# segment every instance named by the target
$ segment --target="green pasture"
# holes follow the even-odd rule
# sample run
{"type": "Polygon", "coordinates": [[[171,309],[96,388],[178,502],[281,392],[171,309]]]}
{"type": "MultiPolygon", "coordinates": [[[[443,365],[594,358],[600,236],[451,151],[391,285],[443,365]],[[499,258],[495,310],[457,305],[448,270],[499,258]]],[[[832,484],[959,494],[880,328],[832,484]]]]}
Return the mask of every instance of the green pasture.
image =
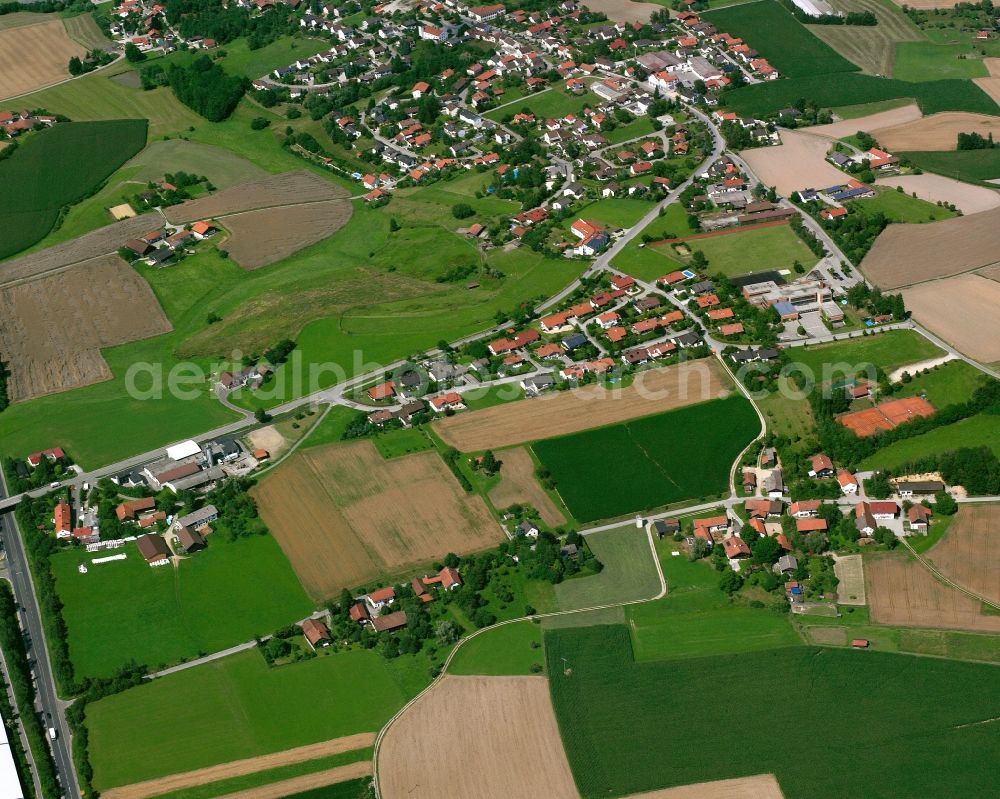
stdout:
{"type": "Polygon", "coordinates": [[[926,41],[896,43],[895,52],[894,77],[900,80],[918,82],[936,79],[970,79],[988,76],[988,71],[977,51],[969,44],[938,44],[926,41]]]}
{"type": "MultiPolygon", "coordinates": [[[[925,171],[936,173],[970,183],[979,183],[1000,178],[1000,149],[988,149],[990,150],[940,151],[911,151],[904,154],[906,158],[925,171]]],[[[996,188],[992,183],[989,188],[996,188]]]]}
{"type": "Polygon", "coordinates": [[[559,610],[570,610],[653,598],[660,591],[660,582],[646,531],[631,524],[610,530],[588,535],[585,540],[604,567],[599,574],[565,580],[554,587],[559,610]]]}
{"type": "Polygon", "coordinates": [[[852,210],[868,213],[881,212],[890,222],[905,223],[923,223],[952,218],[957,215],[954,211],[937,205],[933,203],[893,189],[886,188],[879,191],[875,197],[857,200],[847,204],[852,210]]]}
{"type": "Polygon", "coordinates": [[[898,384],[893,397],[923,395],[937,408],[943,408],[949,405],[964,402],[970,399],[974,391],[987,379],[984,373],[962,360],[954,360],[932,368],[925,374],[916,374],[910,382],[898,384]]]}
{"type": "MultiPolygon", "coordinates": [[[[708,259],[707,273],[713,275],[721,273],[730,277],[761,271],[790,269],[796,261],[802,263],[808,271],[818,259],[788,225],[770,227],[741,229],[722,235],[687,241],[686,245],[692,252],[700,250],[708,259]]],[[[679,258],[670,244],[662,244],[653,248],[669,257],[679,258]]]]}
{"type": "Polygon", "coordinates": [[[800,347],[790,351],[790,360],[808,369],[818,382],[826,382],[838,375],[848,374],[853,376],[870,364],[889,372],[898,367],[943,355],[941,350],[921,335],[908,330],[890,330],[881,333],[810,347],[800,347]],[[835,365],[850,367],[845,369],[834,369],[835,365]]]}
{"type": "Polygon", "coordinates": [[[1000,426],[997,422],[997,417],[989,414],[979,414],[945,426],[940,427],[918,436],[901,440],[889,445],[862,461],[859,465],[860,470],[883,469],[890,470],[931,455],[966,447],[976,447],[987,446],[1000,457],[1000,426]]]}
{"type": "Polygon", "coordinates": [[[479,634],[460,646],[448,668],[450,674],[500,676],[530,674],[532,665],[544,666],[544,655],[541,648],[542,640],[542,627],[528,619],[503,625],[479,634]]]}

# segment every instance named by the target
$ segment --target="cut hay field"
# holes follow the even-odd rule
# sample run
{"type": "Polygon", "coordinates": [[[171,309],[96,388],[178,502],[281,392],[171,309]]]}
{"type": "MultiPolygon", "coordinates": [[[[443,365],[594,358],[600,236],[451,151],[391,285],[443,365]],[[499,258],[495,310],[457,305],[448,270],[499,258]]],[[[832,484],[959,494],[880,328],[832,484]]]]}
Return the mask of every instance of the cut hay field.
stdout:
{"type": "Polygon", "coordinates": [[[705,12],[702,17],[720,30],[743,39],[783,75],[790,78],[819,75],[828,76],[832,74],[855,71],[859,68],[814,35],[775,0],[762,0],[758,2],[705,12]]]}
{"type": "Polygon", "coordinates": [[[702,360],[640,372],[628,387],[608,389],[594,385],[563,392],[550,393],[534,399],[512,402],[468,413],[462,413],[437,422],[434,429],[446,443],[466,453],[505,447],[624,421],[723,396],[728,393],[731,384],[714,362],[702,360]]]}
{"type": "Polygon", "coordinates": [[[550,527],[558,527],[566,522],[565,515],[545,491],[535,477],[535,464],[529,452],[523,446],[499,451],[496,455],[503,465],[500,474],[500,481],[489,491],[489,499],[497,509],[503,509],[515,504],[524,504],[529,505],[538,511],[543,522],[550,527]]]}
{"type": "Polygon", "coordinates": [[[919,198],[931,203],[943,202],[955,205],[963,214],[968,215],[990,210],[1000,206],[1000,191],[982,186],[975,186],[944,176],[925,173],[921,175],[908,175],[876,179],[876,186],[902,187],[907,194],[915,194],[919,198]]]}
{"type": "Polygon", "coordinates": [[[966,505],[960,508],[945,537],[927,552],[926,556],[942,574],[956,583],[990,600],[1000,603],[1000,505],[966,505]]]}
{"type": "MultiPolygon", "coordinates": [[[[711,275],[722,274],[731,277],[762,271],[791,269],[795,261],[802,263],[808,272],[818,259],[788,225],[778,225],[772,227],[739,229],[722,235],[687,241],[690,251],[701,251],[707,259],[708,264],[704,271],[711,275]]],[[[669,256],[674,254],[670,244],[655,247],[669,256]]]]}
{"type": "Polygon", "coordinates": [[[283,751],[344,736],[374,732],[427,684],[429,662],[420,656],[388,660],[375,651],[354,648],[275,668],[268,667],[259,652],[250,650],[148,682],[140,686],[89,704],[86,719],[95,787],[102,791],[151,779],[283,751]],[[164,746],[169,745],[169,757],[164,756],[164,746]]]}
{"type": "Polygon", "coordinates": [[[875,14],[878,24],[870,27],[859,26],[807,25],[807,29],[851,62],[858,65],[866,74],[892,77],[897,43],[923,40],[923,35],[913,22],[895,5],[888,0],[832,0],[831,4],[837,12],[869,12],[875,14]]]}
{"type": "Polygon", "coordinates": [[[297,454],[271,473],[254,490],[262,518],[268,523],[310,595],[318,600],[334,596],[336,592],[418,567],[451,552],[463,554],[487,548],[502,536],[480,496],[466,494],[438,454],[432,451],[384,460],[369,440],[314,449],[297,454]]]}
{"type": "Polygon", "coordinates": [[[891,224],[883,231],[861,263],[862,270],[870,280],[882,289],[896,289],[989,266],[1000,261],[995,245],[995,233],[1000,216],[1000,208],[985,212],[918,226],[891,224]]]}
{"type": "Polygon", "coordinates": [[[958,133],[980,133],[983,137],[991,135],[995,138],[1000,138],[1000,117],[982,114],[958,112],[946,112],[930,115],[917,120],[890,127],[883,127],[874,133],[880,145],[893,152],[902,151],[955,151],[957,144],[958,133]]]}
{"type": "Polygon", "coordinates": [[[575,518],[582,522],[613,518],[634,512],[646,511],[682,500],[709,497],[727,489],[732,461],[758,433],[760,424],[752,405],[741,396],[735,395],[723,400],[716,400],[628,422],[535,442],[531,448],[555,481],[558,492],[575,518]]]}
{"type": "Polygon", "coordinates": [[[110,42],[95,21],[92,13],[87,12],[64,18],[63,22],[68,36],[88,50],[105,48],[110,42]]]}
{"type": "Polygon", "coordinates": [[[156,668],[251,640],[307,615],[314,609],[276,542],[270,535],[229,542],[209,535],[207,548],[181,563],[176,571],[170,567],[154,569],[147,565],[133,544],[125,550],[126,560],[91,566],[92,555],[76,549],[53,557],[53,568],[68,630],[69,649],[77,678],[107,677],[130,660],[156,668]],[[88,564],[89,572],[82,575],[76,570],[80,563],[88,564]]]}
{"type": "Polygon", "coordinates": [[[0,99],[13,98],[68,78],[67,64],[71,57],[84,55],[86,51],[83,46],[70,38],[61,19],[51,18],[45,21],[10,29],[0,29],[0,99]]]}
{"type": "Polygon", "coordinates": [[[893,797],[995,793],[999,779],[993,769],[969,768],[963,754],[971,750],[1000,753],[1000,745],[989,726],[974,726],[1000,715],[1000,691],[991,666],[875,652],[798,647],[685,660],[636,663],[631,654],[627,629],[623,625],[547,631],[545,644],[553,703],[571,767],[582,797],[619,796],[673,786],[766,773],[775,774],[785,799],[859,796],[874,786],[890,786],[893,797]],[[823,718],[824,735],[799,737],[794,758],[782,747],[773,747],[776,721],[772,709],[781,706],[790,718],[823,718]],[[741,745],[725,746],[726,757],[705,758],[706,747],[731,726],[738,711],[741,745]],[[719,686],[743,685],[749,675],[780,675],[780,679],[759,679],[734,702],[732,691],[706,688],[706,679],[719,686]],[[877,688],[857,675],[872,674],[877,688]],[[984,690],[968,691],[969,684],[989,686],[984,690]],[[919,686],[920,701],[914,701],[914,686],[919,686]],[[849,741],[851,745],[833,746],[831,741],[849,741]],[[933,747],[914,743],[931,739],[933,747]],[[563,673],[564,657],[571,669],[563,673]]]}
{"type": "Polygon", "coordinates": [[[28,281],[0,287],[0,349],[9,368],[8,388],[11,400],[25,400],[110,379],[112,374],[101,353],[102,348],[144,339],[169,332],[172,328],[149,286],[135,270],[115,255],[110,255],[28,281]]]}
{"type": "Polygon", "coordinates": [[[19,190],[0,193],[0,259],[11,256],[43,238],[55,224],[61,208],[76,202],[94,190],[100,183],[144,146],[146,138],[146,122],[139,120],[117,120],[91,123],[60,123],[50,129],[31,134],[12,156],[0,162],[0,185],[17,186],[19,190]]]}
{"type": "Polygon", "coordinates": [[[633,524],[607,531],[587,535],[586,542],[597,558],[605,565],[600,574],[566,580],[554,587],[559,610],[572,610],[608,604],[650,599],[656,596],[662,588],[648,536],[644,529],[637,529],[633,524]]]}
{"type": "Polygon", "coordinates": [[[830,141],[806,131],[797,131],[782,129],[780,135],[782,144],[774,147],[762,147],[743,151],[739,153],[763,183],[775,187],[780,194],[787,196],[800,189],[830,186],[844,182],[844,173],[824,159],[830,148],[830,141]]]}
{"type": "Polygon", "coordinates": [[[991,363],[1000,359],[1000,316],[996,313],[1000,303],[1000,283],[977,274],[967,274],[928,282],[905,289],[903,295],[907,307],[921,324],[971,357],[985,363],[991,363]]]}
{"type": "Polygon", "coordinates": [[[577,794],[552,709],[545,677],[468,677],[446,676],[402,715],[385,734],[378,762],[380,794],[386,799],[506,799],[513,796],[553,799],[577,799],[577,794]],[[454,768],[457,762],[475,767],[454,768]],[[434,736],[425,733],[430,729],[436,729],[434,736]]]}
{"type": "Polygon", "coordinates": [[[905,464],[920,460],[928,456],[954,450],[959,448],[987,446],[1000,457],[1000,432],[995,417],[981,414],[933,430],[924,434],[896,442],[880,450],[860,463],[859,468],[866,470],[877,469],[897,469],[905,464]]]}
{"type": "Polygon", "coordinates": [[[129,178],[141,182],[161,179],[165,174],[180,171],[206,176],[215,187],[220,190],[257,181],[265,177],[265,172],[255,164],[221,147],[180,139],[152,141],[145,149],[125,165],[125,169],[138,168],[129,178]]]}
{"type": "MultiPolygon", "coordinates": [[[[871,558],[866,565],[866,587],[872,621],[881,624],[949,629],[962,629],[983,632],[1000,632],[1000,615],[983,614],[982,603],[940,582],[923,565],[895,554],[871,558]]],[[[980,572],[984,576],[993,571],[991,566],[980,572]]],[[[961,572],[969,577],[971,569],[966,566],[961,572]]]]}

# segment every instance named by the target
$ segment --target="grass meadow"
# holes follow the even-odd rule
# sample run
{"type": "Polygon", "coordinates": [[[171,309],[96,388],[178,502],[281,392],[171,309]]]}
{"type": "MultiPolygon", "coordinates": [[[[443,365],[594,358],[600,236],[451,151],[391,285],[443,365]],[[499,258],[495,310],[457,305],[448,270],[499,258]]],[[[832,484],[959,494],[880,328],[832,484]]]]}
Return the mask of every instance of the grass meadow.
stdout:
{"type": "Polygon", "coordinates": [[[786,798],[877,796],[990,795],[1000,789],[1000,775],[988,764],[1000,756],[1000,740],[989,726],[968,726],[1000,715],[1000,689],[993,666],[891,654],[801,646],[688,659],[636,662],[632,655],[627,627],[619,625],[547,631],[545,641],[553,702],[569,761],[582,797],[616,796],[703,781],[775,773],[786,798]],[[725,747],[725,756],[711,757],[711,742],[736,733],[739,743],[725,747]],[[783,731],[794,736],[794,748],[773,745],[783,731]],[[790,732],[808,721],[820,724],[819,732],[790,732]]]}
{"type": "Polygon", "coordinates": [[[565,91],[560,83],[552,88],[526,96],[513,103],[487,112],[485,116],[497,122],[507,116],[522,112],[526,109],[538,119],[559,118],[571,113],[579,115],[585,107],[597,107],[601,102],[600,98],[588,90],[579,95],[565,91]]]}
{"type": "MultiPolygon", "coordinates": [[[[830,378],[825,376],[834,366],[847,365],[846,372],[852,375],[871,364],[888,372],[898,367],[932,358],[944,354],[937,346],[918,334],[908,330],[891,330],[879,334],[810,347],[796,348],[790,352],[791,360],[810,370],[818,382],[824,382],[830,378]]],[[[837,369],[832,376],[843,375],[845,370],[837,369]]]]}
{"type": "Polygon", "coordinates": [[[259,651],[250,650],[156,680],[87,705],[90,758],[94,768],[94,784],[100,790],[357,733],[378,731],[399,708],[429,683],[428,661],[421,657],[406,657],[390,661],[372,650],[355,649],[320,655],[314,659],[272,668],[267,666],[259,651]]]}
{"type": "Polygon", "coordinates": [[[76,202],[99,186],[106,178],[146,144],[146,124],[139,120],[116,120],[87,123],[62,123],[29,136],[10,157],[0,162],[0,185],[18,188],[0,193],[0,258],[9,257],[42,239],[57,221],[61,208],[76,202]]]}
{"type": "MultiPolygon", "coordinates": [[[[701,250],[708,260],[707,273],[713,275],[721,273],[731,277],[761,271],[789,269],[796,260],[809,269],[818,261],[815,256],[787,224],[773,227],[740,230],[722,235],[685,242],[692,252],[701,250]]],[[[669,257],[676,257],[669,243],[655,247],[669,257]]]]}
{"type": "Polygon", "coordinates": [[[449,674],[499,676],[532,674],[532,665],[544,666],[544,656],[541,648],[542,640],[542,627],[529,619],[504,625],[479,634],[460,647],[448,668],[449,674]]]}
{"type": "Polygon", "coordinates": [[[74,549],[54,556],[52,562],[69,636],[69,647],[77,678],[106,677],[131,660],[155,668],[245,642],[310,614],[314,609],[281,549],[271,535],[228,541],[209,535],[207,548],[182,561],[176,569],[169,567],[150,568],[133,544],[126,548],[127,560],[94,565],[89,562],[96,556],[74,549]],[[88,564],[89,573],[81,574],[76,568],[81,563],[88,564]]]}
{"type": "Polygon", "coordinates": [[[930,77],[936,79],[969,79],[989,76],[988,70],[971,44],[939,44],[926,41],[898,42],[895,49],[894,77],[901,80],[919,82],[930,77]]]}
{"type": "Polygon", "coordinates": [[[531,446],[542,464],[550,471],[565,504],[578,521],[588,522],[651,509],[684,499],[708,497],[726,489],[732,461],[758,432],[759,424],[752,405],[740,395],[715,400],[628,422],[537,442],[531,446]]]}
{"type": "MultiPolygon", "coordinates": [[[[948,151],[914,151],[905,153],[905,157],[925,171],[932,172],[970,183],[978,183],[1000,178],[1000,149],[988,149],[990,150],[948,151]]],[[[996,188],[992,183],[989,188],[996,188]]]]}
{"type": "Polygon", "coordinates": [[[898,441],[880,450],[859,464],[859,469],[868,470],[876,468],[887,469],[894,469],[906,463],[918,460],[930,455],[966,447],[987,446],[1000,457],[1000,427],[995,416],[987,414],[979,414],[946,426],[940,427],[918,436],[898,441]]]}
{"type": "Polygon", "coordinates": [[[890,222],[903,223],[924,223],[952,218],[958,215],[954,211],[894,189],[885,189],[878,192],[875,197],[855,201],[847,204],[851,209],[867,213],[881,212],[890,222]]]}
{"type": "Polygon", "coordinates": [[[986,379],[983,373],[963,360],[953,360],[930,370],[924,374],[916,374],[910,382],[898,385],[893,397],[924,395],[937,408],[943,408],[949,405],[964,402],[970,399],[973,393],[986,379]]]}
{"type": "Polygon", "coordinates": [[[556,585],[555,593],[560,611],[652,598],[660,591],[660,585],[646,531],[630,524],[616,529],[588,535],[586,541],[595,555],[605,566],[599,574],[570,579],[556,585]]]}

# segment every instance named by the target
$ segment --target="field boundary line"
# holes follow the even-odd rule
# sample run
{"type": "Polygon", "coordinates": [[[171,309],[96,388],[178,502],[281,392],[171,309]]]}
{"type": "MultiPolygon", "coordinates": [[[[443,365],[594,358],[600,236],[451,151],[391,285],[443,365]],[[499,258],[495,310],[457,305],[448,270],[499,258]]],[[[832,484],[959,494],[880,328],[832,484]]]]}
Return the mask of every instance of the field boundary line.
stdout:
{"type": "MultiPolygon", "coordinates": [[[[647,539],[660,584],[660,589],[656,595],[652,597],[575,609],[544,613],[510,619],[476,630],[458,642],[446,658],[439,673],[430,684],[408,702],[383,726],[375,740],[372,764],[373,788],[376,799],[381,799],[378,777],[378,759],[385,736],[391,727],[418,701],[448,675],[448,669],[457,652],[467,643],[478,636],[501,627],[517,623],[533,623],[538,620],[648,603],[661,599],[667,594],[667,585],[651,533],[647,528],[647,539]]],[[[581,531],[581,535],[586,535],[586,531],[581,531]]]]}
{"type": "Polygon", "coordinates": [[[907,540],[907,537],[903,536],[899,539],[914,558],[937,580],[970,598],[1000,611],[1000,603],[985,597],[961,585],[945,575],[931,562],[922,555],[916,552],[907,540]]]}

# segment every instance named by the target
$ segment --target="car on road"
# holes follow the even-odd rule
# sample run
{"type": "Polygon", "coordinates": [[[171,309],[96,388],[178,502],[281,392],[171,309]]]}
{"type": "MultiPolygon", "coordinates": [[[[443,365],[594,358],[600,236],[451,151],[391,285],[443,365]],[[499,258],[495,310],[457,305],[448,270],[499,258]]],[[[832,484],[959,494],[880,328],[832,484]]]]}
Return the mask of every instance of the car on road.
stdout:
{"type": "Polygon", "coordinates": [[[51,483],[50,484],[50,488],[57,488],[61,485],[59,481],[55,481],[51,483]]]}
{"type": "Polygon", "coordinates": [[[50,740],[56,740],[58,734],[56,728],[52,727],[48,727],[48,733],[50,740]]]}

